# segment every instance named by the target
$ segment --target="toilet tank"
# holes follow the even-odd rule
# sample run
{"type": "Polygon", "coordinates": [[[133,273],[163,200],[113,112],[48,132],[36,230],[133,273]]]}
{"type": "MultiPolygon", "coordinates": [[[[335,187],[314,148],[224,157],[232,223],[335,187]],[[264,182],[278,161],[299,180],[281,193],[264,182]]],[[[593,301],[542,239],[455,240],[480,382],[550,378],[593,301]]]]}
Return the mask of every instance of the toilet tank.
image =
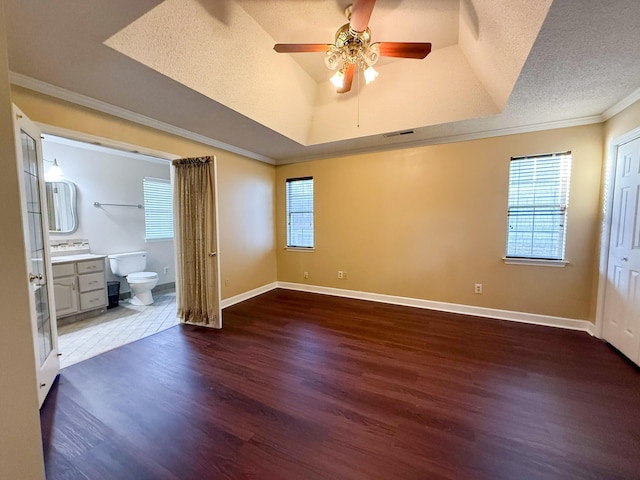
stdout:
{"type": "Polygon", "coordinates": [[[125,276],[131,273],[137,272],[141,272],[145,270],[147,253],[146,251],[139,251],[137,252],[132,252],[108,255],[111,271],[116,275],[121,276],[125,276]]]}

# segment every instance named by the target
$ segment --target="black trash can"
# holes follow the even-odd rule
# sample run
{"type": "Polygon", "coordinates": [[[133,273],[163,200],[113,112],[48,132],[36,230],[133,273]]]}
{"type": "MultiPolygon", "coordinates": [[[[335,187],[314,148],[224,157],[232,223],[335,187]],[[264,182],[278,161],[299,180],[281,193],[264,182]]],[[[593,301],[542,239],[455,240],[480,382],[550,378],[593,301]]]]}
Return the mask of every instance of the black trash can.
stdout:
{"type": "Polygon", "coordinates": [[[107,281],[108,299],[108,307],[106,308],[111,308],[119,306],[119,295],[120,281],[107,281]]]}

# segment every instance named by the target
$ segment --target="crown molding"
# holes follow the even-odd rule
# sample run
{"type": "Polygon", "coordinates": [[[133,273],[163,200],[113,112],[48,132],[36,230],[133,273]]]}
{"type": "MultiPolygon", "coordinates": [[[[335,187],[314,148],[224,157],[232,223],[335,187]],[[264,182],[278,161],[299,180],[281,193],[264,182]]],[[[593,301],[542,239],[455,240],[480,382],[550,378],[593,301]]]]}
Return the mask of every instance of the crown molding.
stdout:
{"type": "Polygon", "coordinates": [[[601,123],[608,120],[634,103],[640,100],[640,89],[638,89],[600,114],[570,119],[488,130],[478,130],[474,132],[416,140],[411,142],[395,143],[351,150],[337,150],[331,153],[324,153],[289,159],[278,160],[255,153],[151,118],[63,88],[55,86],[15,72],[10,72],[11,83],[40,93],[152,128],[184,138],[273,165],[281,165],[375,152],[386,151],[476,140],[487,138],[527,133],[601,123]]]}
{"type": "Polygon", "coordinates": [[[435,138],[430,144],[434,144],[453,143],[492,137],[512,135],[565,128],[601,123],[602,119],[602,115],[593,115],[591,116],[582,117],[571,119],[545,122],[534,124],[488,130],[483,130],[466,134],[462,134],[435,138]]]}
{"type": "Polygon", "coordinates": [[[603,112],[601,116],[604,122],[608,120],[630,106],[634,103],[640,100],[640,87],[632,93],[631,94],[615,104],[603,112]]]}
{"type": "Polygon", "coordinates": [[[356,155],[373,152],[396,150],[425,146],[454,143],[488,138],[564,128],[601,123],[603,120],[602,115],[594,115],[584,117],[519,126],[502,128],[489,130],[480,130],[469,133],[415,140],[416,141],[390,144],[381,146],[367,147],[345,151],[337,151],[330,154],[321,154],[290,160],[280,160],[275,164],[280,165],[347,156],[356,155]]]}
{"type": "Polygon", "coordinates": [[[10,72],[10,83],[46,95],[126,120],[207,145],[273,165],[276,163],[274,159],[218,141],[209,137],[192,132],[110,104],[90,97],[67,90],[15,72],[10,72]]]}
{"type": "Polygon", "coordinates": [[[303,161],[307,161],[368,153],[372,151],[385,151],[416,147],[469,141],[493,137],[527,133],[601,123],[607,121],[633,104],[640,100],[640,88],[639,88],[600,114],[564,120],[539,123],[514,127],[510,127],[491,130],[480,130],[470,133],[437,137],[396,144],[391,144],[374,148],[364,148],[347,152],[337,152],[330,155],[322,154],[299,159],[278,161],[276,165],[281,165],[303,161]]]}

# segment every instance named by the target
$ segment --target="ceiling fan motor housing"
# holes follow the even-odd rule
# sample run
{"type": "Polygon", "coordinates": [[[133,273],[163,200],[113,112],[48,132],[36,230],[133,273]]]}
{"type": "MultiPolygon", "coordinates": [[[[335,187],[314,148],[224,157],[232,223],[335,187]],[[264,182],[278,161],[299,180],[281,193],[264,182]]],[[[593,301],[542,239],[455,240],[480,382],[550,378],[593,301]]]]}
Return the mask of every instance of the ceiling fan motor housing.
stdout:
{"type": "Polygon", "coordinates": [[[358,33],[351,28],[349,24],[345,24],[336,32],[335,39],[335,47],[330,49],[327,53],[327,67],[334,69],[340,68],[346,64],[355,64],[362,68],[370,66],[377,62],[379,54],[374,44],[370,46],[371,34],[369,27],[363,32],[358,33]]]}

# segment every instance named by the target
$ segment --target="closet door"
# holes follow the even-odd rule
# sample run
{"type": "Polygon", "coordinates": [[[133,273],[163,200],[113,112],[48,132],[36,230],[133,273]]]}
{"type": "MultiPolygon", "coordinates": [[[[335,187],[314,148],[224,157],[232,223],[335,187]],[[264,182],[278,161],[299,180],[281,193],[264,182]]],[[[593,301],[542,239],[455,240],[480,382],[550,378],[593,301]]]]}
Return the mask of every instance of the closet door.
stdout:
{"type": "Polygon", "coordinates": [[[16,133],[16,146],[19,165],[22,207],[23,230],[27,256],[26,260],[28,276],[24,281],[29,283],[32,329],[35,348],[39,401],[41,406],[59,370],[57,331],[55,309],[52,303],[54,297],[48,237],[48,219],[46,213],[41,136],[39,129],[14,105],[14,129],[16,133]]]}
{"type": "Polygon", "coordinates": [[[603,338],[640,366],[640,137],[619,147],[613,188],[612,217],[608,261],[607,283],[605,292],[603,338]]]}

